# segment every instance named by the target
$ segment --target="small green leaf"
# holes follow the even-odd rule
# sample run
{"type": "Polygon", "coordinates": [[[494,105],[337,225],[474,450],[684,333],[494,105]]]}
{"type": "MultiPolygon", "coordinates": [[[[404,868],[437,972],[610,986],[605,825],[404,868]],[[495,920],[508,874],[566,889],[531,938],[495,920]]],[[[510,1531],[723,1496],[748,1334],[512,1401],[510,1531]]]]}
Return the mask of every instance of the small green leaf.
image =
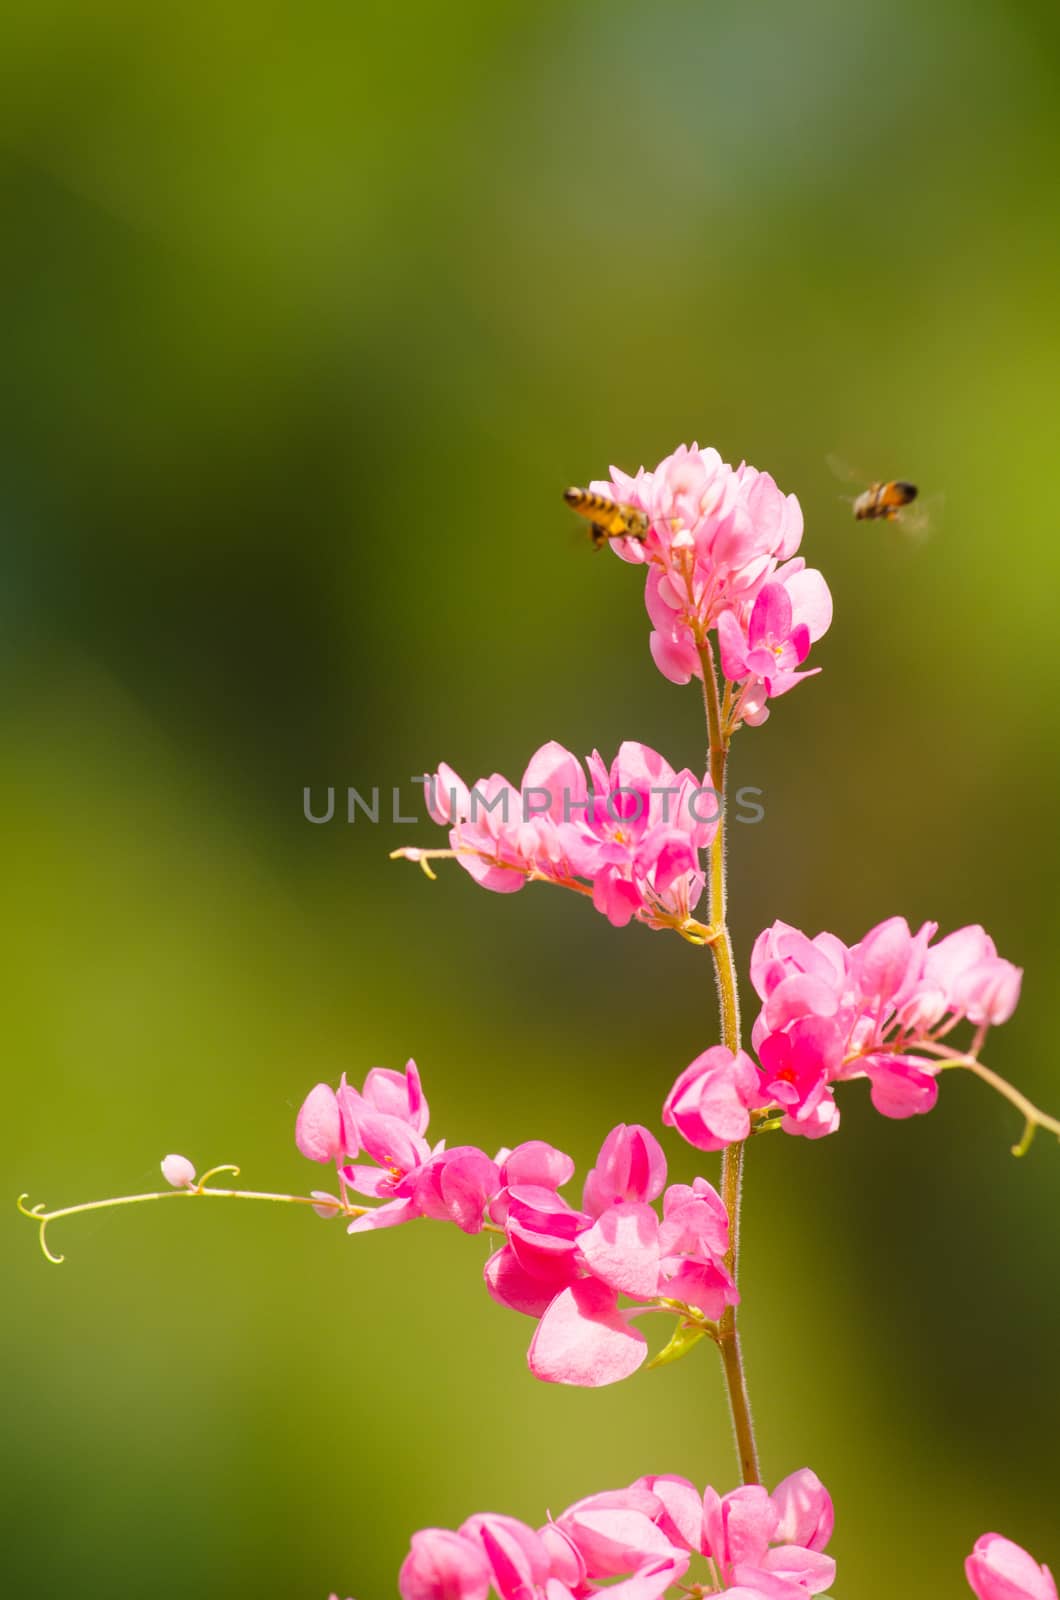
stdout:
{"type": "Polygon", "coordinates": [[[699,1325],[687,1322],[678,1324],[671,1339],[665,1348],[652,1358],[647,1364],[648,1369],[664,1366],[680,1359],[706,1336],[706,1329],[699,1325]]]}

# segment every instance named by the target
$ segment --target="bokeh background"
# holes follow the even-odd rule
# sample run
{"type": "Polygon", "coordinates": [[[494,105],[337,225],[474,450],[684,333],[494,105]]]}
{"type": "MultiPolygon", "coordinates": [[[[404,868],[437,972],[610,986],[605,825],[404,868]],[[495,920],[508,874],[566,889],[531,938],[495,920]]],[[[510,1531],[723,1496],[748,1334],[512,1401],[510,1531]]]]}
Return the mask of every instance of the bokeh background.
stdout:
{"type": "MultiPolygon", "coordinates": [[[[0,70],[5,304],[0,553],[6,1034],[3,1586],[18,1598],[390,1595],[411,1531],[492,1507],[536,1521],[579,1495],[659,1470],[730,1486],[736,1476],[720,1379],[710,1352],[599,1394],[536,1386],[523,1362],[531,1324],[493,1305],[479,1284],[484,1243],[434,1224],[356,1240],[292,1207],[145,1207],[56,1226],[64,1267],[46,1266],[13,1203],[19,1190],[54,1204],[154,1186],[163,1153],[240,1163],[249,1186],[303,1189],[320,1180],[293,1148],[294,1110],[313,1082],[418,1057],[440,1135],[489,1147],[543,1135],[587,1162],[616,1119],[654,1121],[673,1074],[717,1035],[706,959],[673,937],[610,927],[585,904],[544,889],[494,898],[453,867],[434,886],[386,853],[435,829],[304,821],[304,785],[391,789],[444,757],[467,774],[509,772],[549,737],[582,752],[635,736],[694,766],[704,755],[699,704],[652,669],[638,574],[581,540],[559,497],[565,484],[656,459],[692,437],[767,468],[804,502],[807,554],[833,585],[837,621],[814,659],[824,670],[735,747],[733,781],[765,790],[766,821],[732,838],[733,920],[740,953],[774,916],[853,939],[883,915],[984,922],[1027,974],[1021,1011],[991,1042],[990,1061],[1056,1110],[1058,658],[1056,485],[1058,25],[1053,9],[1003,0],[778,4],[230,4],[192,9],[46,0],[5,12],[0,70]],[[939,495],[932,539],[853,524],[828,454],[939,495]]],[[[1044,1138],[1013,1162],[1018,1118],[979,1083],[950,1078],[934,1116],[900,1126],[875,1117],[857,1085],[844,1094],[842,1135],[817,1145],[775,1137],[749,1154],[744,1335],[768,1477],[811,1463],[836,1493],[841,1595],[958,1595],[972,1539],[997,1527],[1057,1564],[1060,1153],[1044,1138]]],[[[667,1136],[674,1174],[690,1177],[697,1160],[667,1136]]]]}

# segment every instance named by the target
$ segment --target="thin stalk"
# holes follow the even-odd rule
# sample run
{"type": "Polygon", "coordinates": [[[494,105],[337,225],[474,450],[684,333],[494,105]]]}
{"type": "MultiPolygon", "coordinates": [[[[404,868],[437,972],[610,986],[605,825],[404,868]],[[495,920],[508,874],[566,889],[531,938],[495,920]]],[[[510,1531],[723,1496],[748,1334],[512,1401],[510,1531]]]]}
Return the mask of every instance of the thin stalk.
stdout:
{"type": "MultiPolygon", "coordinates": [[[[725,849],[725,794],[728,739],[723,726],[713,654],[709,641],[699,651],[703,672],[703,690],[709,741],[709,770],[720,810],[717,832],[711,848],[708,884],[710,923],[717,933],[710,945],[718,993],[722,1042],[731,1052],[739,1051],[741,1040],[738,986],[727,919],[727,887],[725,849]]],[[[718,1337],[743,1483],[754,1484],[762,1482],[735,1307],[729,1306],[720,1320],[718,1337]]],[[[721,1193],[729,1217],[730,1246],[724,1263],[734,1282],[738,1281],[741,1194],[745,1145],[741,1142],[727,1146],[722,1154],[721,1193]]]]}
{"type": "Polygon", "coordinates": [[[1024,1132],[1020,1140],[1013,1148],[1013,1153],[1019,1155],[1025,1154],[1037,1129],[1042,1128],[1060,1138],[1060,1121],[1043,1111],[1000,1075],[980,1061],[975,1054],[966,1055],[950,1051],[945,1047],[926,1044],[921,1047],[941,1057],[940,1068],[964,1068],[980,1078],[1016,1108],[1024,1118],[1024,1132]]]}
{"type": "MultiPolygon", "coordinates": [[[[51,1222],[83,1213],[104,1210],[152,1201],[201,1198],[217,1198],[265,1201],[323,1208],[328,1205],[327,1200],[314,1197],[271,1192],[240,1190],[207,1186],[201,1182],[183,1188],[114,1197],[46,1211],[42,1203],[31,1207],[26,1204],[28,1195],[20,1195],[17,1205],[20,1212],[38,1224],[40,1245],[45,1258],[59,1265],[65,1258],[50,1251],[46,1239],[46,1229],[51,1222]]],[[[336,1201],[333,1208],[336,1215],[353,1218],[363,1215],[368,1208],[336,1201]]],[[[222,1168],[217,1170],[229,1170],[238,1174],[238,1168],[222,1168]]]]}

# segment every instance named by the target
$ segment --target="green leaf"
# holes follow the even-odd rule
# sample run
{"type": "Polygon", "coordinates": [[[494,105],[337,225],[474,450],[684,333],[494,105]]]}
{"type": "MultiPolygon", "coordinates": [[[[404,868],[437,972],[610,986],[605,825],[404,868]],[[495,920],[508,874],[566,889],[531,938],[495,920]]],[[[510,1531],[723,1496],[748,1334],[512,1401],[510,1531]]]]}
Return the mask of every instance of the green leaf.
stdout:
{"type": "Polygon", "coordinates": [[[699,1324],[687,1323],[679,1323],[666,1347],[651,1359],[647,1364],[648,1369],[664,1366],[680,1359],[706,1336],[706,1329],[699,1324]]]}

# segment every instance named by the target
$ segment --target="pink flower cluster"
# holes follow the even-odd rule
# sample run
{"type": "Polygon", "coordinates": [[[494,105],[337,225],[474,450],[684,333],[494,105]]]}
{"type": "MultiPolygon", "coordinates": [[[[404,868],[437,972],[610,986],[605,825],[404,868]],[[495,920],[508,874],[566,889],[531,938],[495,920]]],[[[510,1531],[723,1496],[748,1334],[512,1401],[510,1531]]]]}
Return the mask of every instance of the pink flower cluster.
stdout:
{"type": "Polygon", "coordinates": [[[346,1204],[346,1189],[382,1202],[348,1224],[350,1234],[392,1226],[423,1216],[450,1221],[469,1234],[483,1228],[485,1206],[501,1186],[500,1169],[483,1151],[471,1146],[446,1147],[444,1139],[432,1148],[425,1137],[430,1115],[415,1062],[409,1061],[404,1073],[382,1068],[370,1069],[360,1092],[343,1078],[337,1092],[323,1082],[312,1088],[297,1116],[295,1135],[298,1148],[307,1159],[336,1165],[342,1192],[340,1197],[314,1192],[321,1216],[335,1216],[346,1204]],[[374,1165],[357,1161],[363,1152],[374,1165]]]}
{"type": "Polygon", "coordinates": [[[735,469],[723,461],[716,450],[681,446],[654,469],[629,476],[613,466],[609,480],[591,484],[594,491],[644,511],[651,520],[645,540],[614,540],[615,552],[627,562],[648,564],[646,604],[653,627],[650,644],[655,663],[668,680],[681,684],[704,673],[699,651],[707,642],[710,630],[716,628],[724,675],[735,688],[728,721],[731,729],[741,722],[758,725],[768,717],[768,700],[785,693],[810,672],[800,670],[812,645],[830,627],[833,602],[823,576],[795,555],[802,539],[803,519],[797,497],[783,494],[769,475],[745,464],[735,469]]]}
{"type": "Polygon", "coordinates": [[[649,1346],[630,1318],[665,1301],[668,1310],[697,1324],[716,1321],[738,1296],[723,1260],[729,1244],[728,1218],[719,1195],[703,1178],[666,1188],[666,1161],[658,1142],[644,1127],[620,1125],[610,1132],[584,1185],[580,1211],[557,1192],[575,1173],[572,1158],[543,1141],[530,1141],[492,1157],[473,1147],[430,1146],[425,1138],[429,1115],[414,1062],[402,1073],[379,1068],[370,1071],[360,1092],[343,1080],[338,1090],[318,1083],[297,1114],[296,1143],[306,1158],[336,1165],[341,1194],[313,1191],[321,1216],[334,1216],[348,1206],[347,1190],[381,1202],[349,1222],[350,1234],[425,1217],[451,1221],[470,1234],[486,1228],[505,1237],[484,1268],[486,1288],[499,1303],[539,1320],[529,1351],[529,1367],[541,1380],[596,1387],[626,1378],[644,1362],[649,1346]],[[651,1203],[661,1198],[661,1217],[651,1203]],[[374,1165],[357,1161],[363,1152],[374,1165]],[[621,1307],[620,1296],[636,1303],[621,1307]]]}
{"type": "Polygon", "coordinates": [[[896,917],[879,924],[852,948],[829,932],[812,938],[780,921],[758,936],[751,958],[751,981],[763,1004],[751,1034],[759,1065],[747,1054],[714,1047],[704,1052],[678,1077],[664,1106],[663,1120],[699,1149],[712,1150],[749,1135],[752,1110],[780,1113],[785,1132],[816,1138],[836,1131],[840,1118],[832,1085],[851,1078],[869,1078],[873,1105],[884,1115],[898,1119],[931,1110],[937,1100],[937,1076],[948,1048],[939,1044],[962,1019],[974,1025],[978,1042],[988,1026],[1008,1020],[1018,1001],[1022,972],[1000,956],[981,926],[964,927],[933,944],[938,924],[926,923],[914,935],[904,919],[896,917]]]}
{"type": "Polygon", "coordinates": [[[517,1151],[504,1164],[505,1187],[491,1204],[490,1215],[505,1231],[505,1244],[487,1261],[485,1276],[490,1295],[509,1308],[540,1319],[529,1349],[529,1369],[541,1380],[596,1387],[628,1377],[646,1359],[648,1343],[630,1319],[661,1300],[676,1303],[700,1320],[716,1321],[739,1298],[723,1260],[729,1244],[729,1222],[722,1200],[704,1178],[666,1188],[666,1161],[658,1142],[644,1127],[620,1125],[609,1133],[584,1184],[581,1210],[576,1210],[555,1191],[572,1171],[549,1147],[520,1147],[535,1152],[532,1162],[517,1151]],[[640,1304],[621,1310],[620,1295],[640,1304]],[[661,1218],[651,1203],[662,1196],[661,1218]]]}
{"type": "Polygon", "coordinates": [[[587,760],[588,776],[575,756],[553,740],[531,757],[518,790],[499,774],[478,781],[470,790],[446,764],[426,780],[428,809],[435,822],[451,825],[450,844],[461,864],[482,886],[500,893],[519,890],[528,879],[541,879],[591,893],[594,905],[617,927],[636,919],[654,928],[686,924],[703,891],[704,879],[699,854],[715,837],[721,807],[708,778],[699,780],[687,769],[677,773],[656,751],[634,741],[624,743],[609,768],[595,751],[587,760]]]}
{"type": "Polygon", "coordinates": [[[730,1600],[807,1600],[830,1587],[836,1564],[824,1551],[833,1527],[832,1500],[814,1473],[804,1468],[785,1479],[771,1495],[762,1486],[743,1487],[722,1496],[710,1487],[701,1495],[689,1481],[675,1476],[645,1476],[626,1489],[596,1494],[578,1502],[537,1530],[511,1517],[487,1513],[471,1517],[457,1531],[429,1528],[415,1534],[398,1579],[402,1600],[485,1600],[492,1591],[503,1600],[585,1600],[598,1593],[624,1600],[655,1600],[681,1579],[694,1561],[704,1569],[691,1593],[724,1595],[730,1600]]]}
{"type": "Polygon", "coordinates": [[[988,1533],[979,1538],[965,1564],[968,1581],[978,1600],[1057,1600],[1057,1587],[1048,1567],[1037,1564],[1032,1556],[1020,1546],[996,1533],[988,1533]]]}

